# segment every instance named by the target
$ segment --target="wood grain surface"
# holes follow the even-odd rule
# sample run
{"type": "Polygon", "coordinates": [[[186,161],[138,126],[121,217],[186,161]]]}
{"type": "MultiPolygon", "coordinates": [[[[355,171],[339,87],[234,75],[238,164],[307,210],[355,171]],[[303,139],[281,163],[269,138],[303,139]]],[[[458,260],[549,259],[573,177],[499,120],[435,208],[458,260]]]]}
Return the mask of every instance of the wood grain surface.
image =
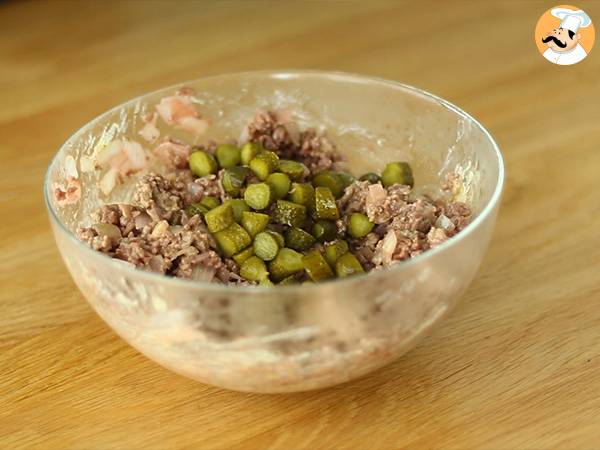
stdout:
{"type": "MultiPolygon", "coordinates": [[[[152,449],[173,448],[366,449],[405,448],[588,449],[600,447],[600,47],[577,66],[558,67],[539,56],[533,38],[536,20],[552,2],[252,2],[140,2],[4,2],[0,7],[0,448],[152,449]],[[107,108],[145,92],[180,81],[211,74],[267,68],[317,68],[371,74],[412,84],[451,100],[481,120],[497,138],[507,161],[507,184],[496,232],[484,265],[457,310],[416,348],[392,365],[359,380],[327,390],[289,395],[256,395],[235,393],[205,386],[169,372],[131,349],[95,315],[71,280],[55,248],[42,200],[42,178],[52,154],[71,133],[107,108]]],[[[600,2],[576,2],[600,23],[600,2]]]]}

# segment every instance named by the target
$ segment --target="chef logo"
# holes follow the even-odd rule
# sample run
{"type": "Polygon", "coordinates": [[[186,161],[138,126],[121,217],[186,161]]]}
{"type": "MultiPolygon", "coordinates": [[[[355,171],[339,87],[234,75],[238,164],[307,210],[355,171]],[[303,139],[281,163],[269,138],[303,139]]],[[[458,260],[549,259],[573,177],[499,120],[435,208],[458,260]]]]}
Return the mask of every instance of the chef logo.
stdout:
{"type": "Polygon", "coordinates": [[[544,58],[557,65],[570,65],[575,64],[585,59],[592,49],[595,37],[595,31],[591,19],[586,12],[574,6],[566,5],[561,5],[547,10],[538,21],[535,32],[535,39],[538,49],[544,58]]]}

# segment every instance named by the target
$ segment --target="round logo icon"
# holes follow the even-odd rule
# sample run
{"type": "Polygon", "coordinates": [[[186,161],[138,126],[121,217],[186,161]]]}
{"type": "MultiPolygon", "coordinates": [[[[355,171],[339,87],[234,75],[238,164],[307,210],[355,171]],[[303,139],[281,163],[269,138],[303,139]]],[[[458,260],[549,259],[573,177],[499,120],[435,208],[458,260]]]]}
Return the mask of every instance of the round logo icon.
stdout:
{"type": "Polygon", "coordinates": [[[595,30],[591,18],[586,12],[575,6],[569,5],[560,5],[549,9],[538,20],[535,31],[535,41],[538,49],[544,58],[554,64],[561,65],[573,65],[585,59],[591,51],[595,40],[595,30]]]}

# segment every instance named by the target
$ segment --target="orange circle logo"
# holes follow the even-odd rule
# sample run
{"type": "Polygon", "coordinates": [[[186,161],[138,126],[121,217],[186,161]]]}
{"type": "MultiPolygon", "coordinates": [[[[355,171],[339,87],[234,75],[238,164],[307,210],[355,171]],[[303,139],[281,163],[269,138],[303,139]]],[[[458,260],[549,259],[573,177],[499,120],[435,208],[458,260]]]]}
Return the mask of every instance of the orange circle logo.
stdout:
{"type": "Polygon", "coordinates": [[[586,12],[577,7],[570,5],[561,5],[548,9],[538,20],[535,31],[535,41],[539,51],[546,60],[558,65],[573,65],[585,59],[591,51],[595,40],[595,30],[591,19],[586,12]]]}

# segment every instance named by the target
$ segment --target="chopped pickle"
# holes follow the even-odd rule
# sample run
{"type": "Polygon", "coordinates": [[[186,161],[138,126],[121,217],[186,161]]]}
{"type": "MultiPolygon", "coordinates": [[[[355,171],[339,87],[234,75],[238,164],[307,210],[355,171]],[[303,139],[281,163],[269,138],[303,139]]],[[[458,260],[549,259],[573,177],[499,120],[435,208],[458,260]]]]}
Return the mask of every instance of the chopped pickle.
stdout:
{"type": "Polygon", "coordinates": [[[236,223],[234,223],[227,228],[221,231],[214,233],[214,237],[220,250],[225,256],[230,257],[244,249],[252,243],[251,238],[244,228],[236,223]]]}
{"type": "Polygon", "coordinates": [[[204,206],[210,210],[220,205],[222,203],[221,202],[217,197],[213,196],[204,196],[200,202],[200,204],[204,206]]]}
{"type": "Polygon", "coordinates": [[[241,224],[252,237],[254,237],[260,232],[265,230],[269,222],[270,217],[266,214],[248,211],[243,211],[241,219],[241,224]]]}
{"type": "Polygon", "coordinates": [[[272,232],[268,231],[263,231],[256,235],[253,243],[254,253],[256,256],[265,261],[269,261],[275,258],[280,249],[279,240],[272,232]]]}
{"type": "Polygon", "coordinates": [[[383,186],[387,187],[396,184],[401,184],[413,187],[414,181],[412,170],[409,164],[405,162],[393,162],[386,165],[381,175],[383,186]]]}
{"type": "Polygon", "coordinates": [[[352,253],[348,252],[343,255],[339,257],[335,264],[335,269],[337,277],[341,278],[351,276],[359,273],[363,273],[364,269],[356,257],[352,253]]]}
{"type": "Polygon", "coordinates": [[[339,212],[336,204],[335,199],[329,188],[325,187],[316,187],[315,190],[315,218],[320,219],[337,220],[339,217],[339,212]]]}
{"type": "Polygon", "coordinates": [[[276,282],[304,269],[303,258],[302,254],[292,249],[286,248],[282,248],[273,260],[269,264],[269,270],[272,277],[276,282]]]}
{"type": "Polygon", "coordinates": [[[240,265],[247,259],[252,256],[253,256],[253,248],[254,247],[250,246],[231,257],[238,265],[240,265]]]}
{"type": "Polygon", "coordinates": [[[350,235],[356,238],[361,238],[365,236],[370,233],[374,226],[374,223],[370,221],[366,215],[359,213],[353,213],[350,217],[348,223],[348,231],[350,235]]]}
{"type": "Polygon", "coordinates": [[[219,164],[221,168],[227,169],[232,168],[240,164],[241,160],[241,152],[239,148],[233,145],[223,144],[218,146],[215,152],[216,157],[219,164]]]}
{"type": "Polygon", "coordinates": [[[314,209],[315,197],[315,191],[314,187],[310,184],[306,183],[292,183],[291,191],[288,196],[288,199],[293,202],[304,206],[311,211],[314,209]]]}
{"type": "Polygon", "coordinates": [[[228,199],[222,204],[226,205],[230,205],[233,211],[234,218],[235,222],[240,223],[241,221],[242,215],[244,211],[250,211],[250,208],[243,199],[228,199]]]}
{"type": "Polygon", "coordinates": [[[311,234],[304,230],[300,228],[296,227],[292,227],[286,232],[285,239],[286,246],[295,250],[300,251],[308,250],[315,242],[315,238],[311,234]]]}
{"type": "Polygon", "coordinates": [[[241,149],[241,163],[245,165],[249,165],[250,161],[260,153],[264,151],[262,144],[258,142],[247,142],[241,149]]]}
{"type": "Polygon", "coordinates": [[[208,229],[211,233],[216,233],[220,231],[224,230],[232,225],[235,221],[233,209],[230,204],[223,204],[206,212],[204,215],[204,218],[207,225],[208,229]]]}
{"type": "Polygon", "coordinates": [[[269,273],[267,269],[266,264],[259,258],[255,256],[250,256],[241,264],[240,271],[240,275],[248,281],[259,282],[263,280],[268,279],[269,273]]]}
{"type": "Polygon", "coordinates": [[[338,175],[340,179],[341,179],[344,186],[344,189],[350,185],[355,181],[355,177],[351,174],[347,172],[338,172],[338,175]]]}
{"type": "Polygon", "coordinates": [[[202,150],[198,150],[190,154],[189,159],[189,167],[193,174],[198,177],[202,177],[211,174],[215,174],[218,169],[218,165],[215,157],[211,154],[202,150]]]}
{"type": "Polygon", "coordinates": [[[333,267],[339,258],[350,250],[347,242],[343,240],[337,240],[330,243],[325,246],[325,257],[328,263],[333,267]]]}
{"type": "Polygon", "coordinates": [[[244,195],[244,199],[248,205],[252,208],[256,210],[260,210],[265,209],[270,206],[274,199],[274,193],[272,188],[269,184],[265,183],[257,183],[251,184],[246,188],[244,195]]]}
{"type": "Polygon", "coordinates": [[[292,275],[289,276],[283,279],[279,282],[276,284],[281,285],[288,285],[297,284],[298,282],[298,280],[292,275]]]}
{"type": "Polygon", "coordinates": [[[315,188],[321,187],[325,187],[329,189],[335,198],[338,198],[342,196],[344,191],[345,185],[338,173],[331,171],[325,171],[319,173],[312,178],[312,183],[315,188]]]}
{"type": "Polygon", "coordinates": [[[274,193],[276,199],[282,199],[286,197],[290,189],[291,184],[290,179],[286,174],[278,172],[270,174],[266,179],[266,182],[272,186],[274,193]]]}
{"type": "Polygon", "coordinates": [[[297,180],[301,179],[304,175],[308,173],[308,168],[304,164],[297,161],[289,160],[279,160],[279,170],[283,173],[287,175],[291,180],[297,180]]]}
{"type": "Polygon", "coordinates": [[[249,171],[246,167],[236,166],[224,170],[222,178],[222,186],[225,192],[230,196],[235,197],[239,195],[240,191],[244,184],[249,171]]]}
{"type": "Polygon", "coordinates": [[[333,271],[325,259],[318,250],[313,250],[305,255],[302,259],[303,266],[312,281],[320,281],[334,277],[333,271]]]}
{"type": "Polygon", "coordinates": [[[375,184],[379,182],[381,182],[381,177],[375,173],[371,172],[370,172],[363,175],[358,179],[361,181],[367,181],[371,184],[375,184]]]}
{"type": "Polygon", "coordinates": [[[185,210],[187,215],[191,217],[197,214],[201,214],[201,215],[209,211],[209,208],[204,205],[200,202],[201,203],[196,203],[188,205],[185,210]]]}
{"type": "Polygon", "coordinates": [[[250,168],[259,179],[263,181],[266,180],[269,175],[274,172],[279,168],[279,160],[278,155],[273,152],[267,151],[263,151],[257,155],[250,161],[249,166],[250,168]]]}
{"type": "Polygon", "coordinates": [[[306,217],[306,208],[302,205],[297,204],[286,200],[277,200],[273,214],[274,221],[285,225],[298,227],[303,223],[306,217]]]}
{"type": "Polygon", "coordinates": [[[334,240],[337,236],[337,227],[335,223],[327,220],[318,220],[313,227],[313,234],[317,241],[321,242],[325,242],[334,240]]]}

